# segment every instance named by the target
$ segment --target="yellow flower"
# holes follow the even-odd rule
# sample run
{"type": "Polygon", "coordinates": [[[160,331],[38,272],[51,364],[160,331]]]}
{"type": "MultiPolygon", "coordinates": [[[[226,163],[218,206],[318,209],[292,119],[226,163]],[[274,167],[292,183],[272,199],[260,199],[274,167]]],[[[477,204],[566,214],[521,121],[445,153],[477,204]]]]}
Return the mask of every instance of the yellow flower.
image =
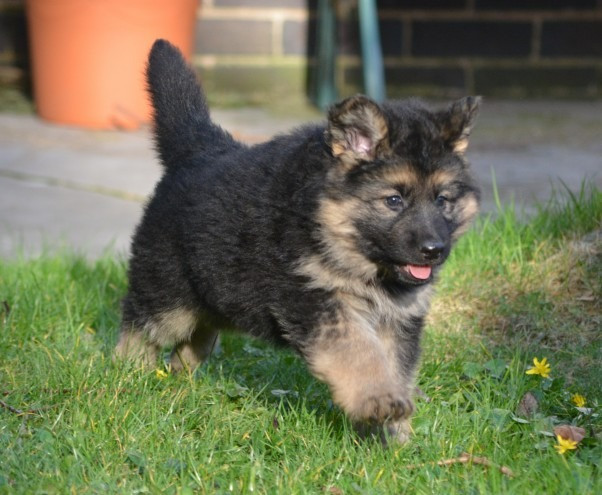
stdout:
{"type": "Polygon", "coordinates": [[[155,372],[156,378],[161,379],[163,379],[167,377],[168,376],[167,372],[161,369],[156,369],[155,372]]]}
{"type": "Polygon", "coordinates": [[[577,407],[584,407],[586,403],[586,398],[580,394],[576,393],[577,394],[572,395],[571,400],[577,407]]]}
{"type": "Polygon", "coordinates": [[[549,377],[551,369],[550,365],[547,362],[547,358],[543,358],[540,362],[536,356],[533,360],[534,366],[530,368],[526,371],[526,374],[535,374],[540,375],[544,378],[549,377]]]}
{"type": "Polygon", "coordinates": [[[578,442],[568,439],[563,438],[559,435],[556,436],[558,443],[554,447],[558,452],[559,454],[563,454],[570,450],[576,450],[578,442]]]}

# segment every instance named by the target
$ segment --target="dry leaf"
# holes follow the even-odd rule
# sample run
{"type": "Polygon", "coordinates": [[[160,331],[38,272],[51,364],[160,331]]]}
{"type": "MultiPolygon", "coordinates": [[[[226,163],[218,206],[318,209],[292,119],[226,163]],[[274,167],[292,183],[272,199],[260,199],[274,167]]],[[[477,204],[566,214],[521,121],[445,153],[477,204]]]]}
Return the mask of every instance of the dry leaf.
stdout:
{"type": "Polygon", "coordinates": [[[580,427],[573,426],[569,425],[559,425],[554,428],[554,434],[563,438],[571,440],[578,443],[586,436],[586,430],[580,427]]]}
{"type": "Polygon", "coordinates": [[[496,467],[503,474],[509,477],[513,477],[514,474],[510,468],[506,466],[500,466],[496,465],[486,458],[482,457],[474,456],[468,453],[463,453],[458,457],[435,462],[410,465],[406,466],[407,469],[414,469],[424,467],[428,465],[446,466],[450,466],[454,464],[476,464],[488,467],[496,467]]]}
{"type": "Polygon", "coordinates": [[[516,413],[517,415],[525,417],[531,417],[537,412],[538,408],[538,402],[534,395],[530,392],[527,392],[523,397],[519,403],[516,413]]]}

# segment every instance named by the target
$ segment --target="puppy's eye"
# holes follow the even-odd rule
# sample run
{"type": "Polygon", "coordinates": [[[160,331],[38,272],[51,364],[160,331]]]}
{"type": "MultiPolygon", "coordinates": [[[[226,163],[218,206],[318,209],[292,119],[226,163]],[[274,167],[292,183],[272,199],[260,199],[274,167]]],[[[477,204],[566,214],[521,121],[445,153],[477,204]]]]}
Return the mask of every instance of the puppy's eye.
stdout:
{"type": "Polygon", "coordinates": [[[403,204],[403,201],[400,195],[394,195],[386,198],[385,201],[386,205],[390,208],[396,210],[401,208],[403,204]]]}
{"type": "Polygon", "coordinates": [[[445,206],[446,203],[449,202],[449,198],[445,195],[444,195],[441,194],[436,197],[435,202],[436,206],[441,207],[445,206]]]}

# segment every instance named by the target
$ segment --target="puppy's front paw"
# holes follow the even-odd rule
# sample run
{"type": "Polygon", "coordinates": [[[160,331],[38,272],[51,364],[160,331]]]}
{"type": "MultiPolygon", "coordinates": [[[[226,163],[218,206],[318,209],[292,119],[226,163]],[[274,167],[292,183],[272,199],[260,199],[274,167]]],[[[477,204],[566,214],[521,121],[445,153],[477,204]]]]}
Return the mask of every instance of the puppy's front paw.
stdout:
{"type": "Polygon", "coordinates": [[[381,423],[388,420],[397,420],[408,417],[414,412],[414,406],[411,399],[396,394],[386,393],[387,394],[370,396],[366,399],[365,410],[365,414],[364,418],[374,422],[381,423]]]}
{"type": "Polygon", "coordinates": [[[387,387],[376,387],[357,399],[354,410],[349,413],[357,420],[381,424],[387,421],[395,421],[407,418],[413,413],[414,409],[413,400],[398,390],[394,390],[387,387]]]}
{"type": "Polygon", "coordinates": [[[402,444],[406,443],[409,439],[411,434],[411,430],[410,421],[407,419],[401,419],[403,420],[387,422],[384,426],[385,436],[384,443],[395,443],[402,444]]]}
{"type": "Polygon", "coordinates": [[[387,421],[383,424],[360,422],[354,424],[355,429],[361,438],[365,439],[371,437],[380,440],[384,446],[405,444],[409,439],[411,435],[411,428],[409,419],[395,420],[387,421]]]}

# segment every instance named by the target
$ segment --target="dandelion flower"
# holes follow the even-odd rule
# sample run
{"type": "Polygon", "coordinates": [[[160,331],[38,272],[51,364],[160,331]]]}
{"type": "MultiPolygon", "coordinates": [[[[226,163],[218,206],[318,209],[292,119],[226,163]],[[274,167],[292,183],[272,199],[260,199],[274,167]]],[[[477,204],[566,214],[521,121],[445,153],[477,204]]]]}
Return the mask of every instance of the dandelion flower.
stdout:
{"type": "Polygon", "coordinates": [[[586,398],[580,394],[576,393],[577,394],[572,395],[571,400],[576,407],[584,407],[586,403],[586,398]]]}
{"type": "Polygon", "coordinates": [[[551,368],[545,356],[540,362],[536,356],[533,360],[534,366],[530,368],[526,372],[526,374],[533,374],[542,376],[544,378],[548,378],[550,374],[551,368]]]}
{"type": "Polygon", "coordinates": [[[163,379],[167,377],[168,376],[167,372],[161,369],[157,369],[156,368],[155,373],[156,378],[161,379],[163,379]]]}
{"type": "Polygon", "coordinates": [[[578,442],[570,439],[566,439],[559,435],[556,436],[558,443],[554,447],[558,452],[559,454],[563,454],[570,450],[576,450],[578,442]]]}

